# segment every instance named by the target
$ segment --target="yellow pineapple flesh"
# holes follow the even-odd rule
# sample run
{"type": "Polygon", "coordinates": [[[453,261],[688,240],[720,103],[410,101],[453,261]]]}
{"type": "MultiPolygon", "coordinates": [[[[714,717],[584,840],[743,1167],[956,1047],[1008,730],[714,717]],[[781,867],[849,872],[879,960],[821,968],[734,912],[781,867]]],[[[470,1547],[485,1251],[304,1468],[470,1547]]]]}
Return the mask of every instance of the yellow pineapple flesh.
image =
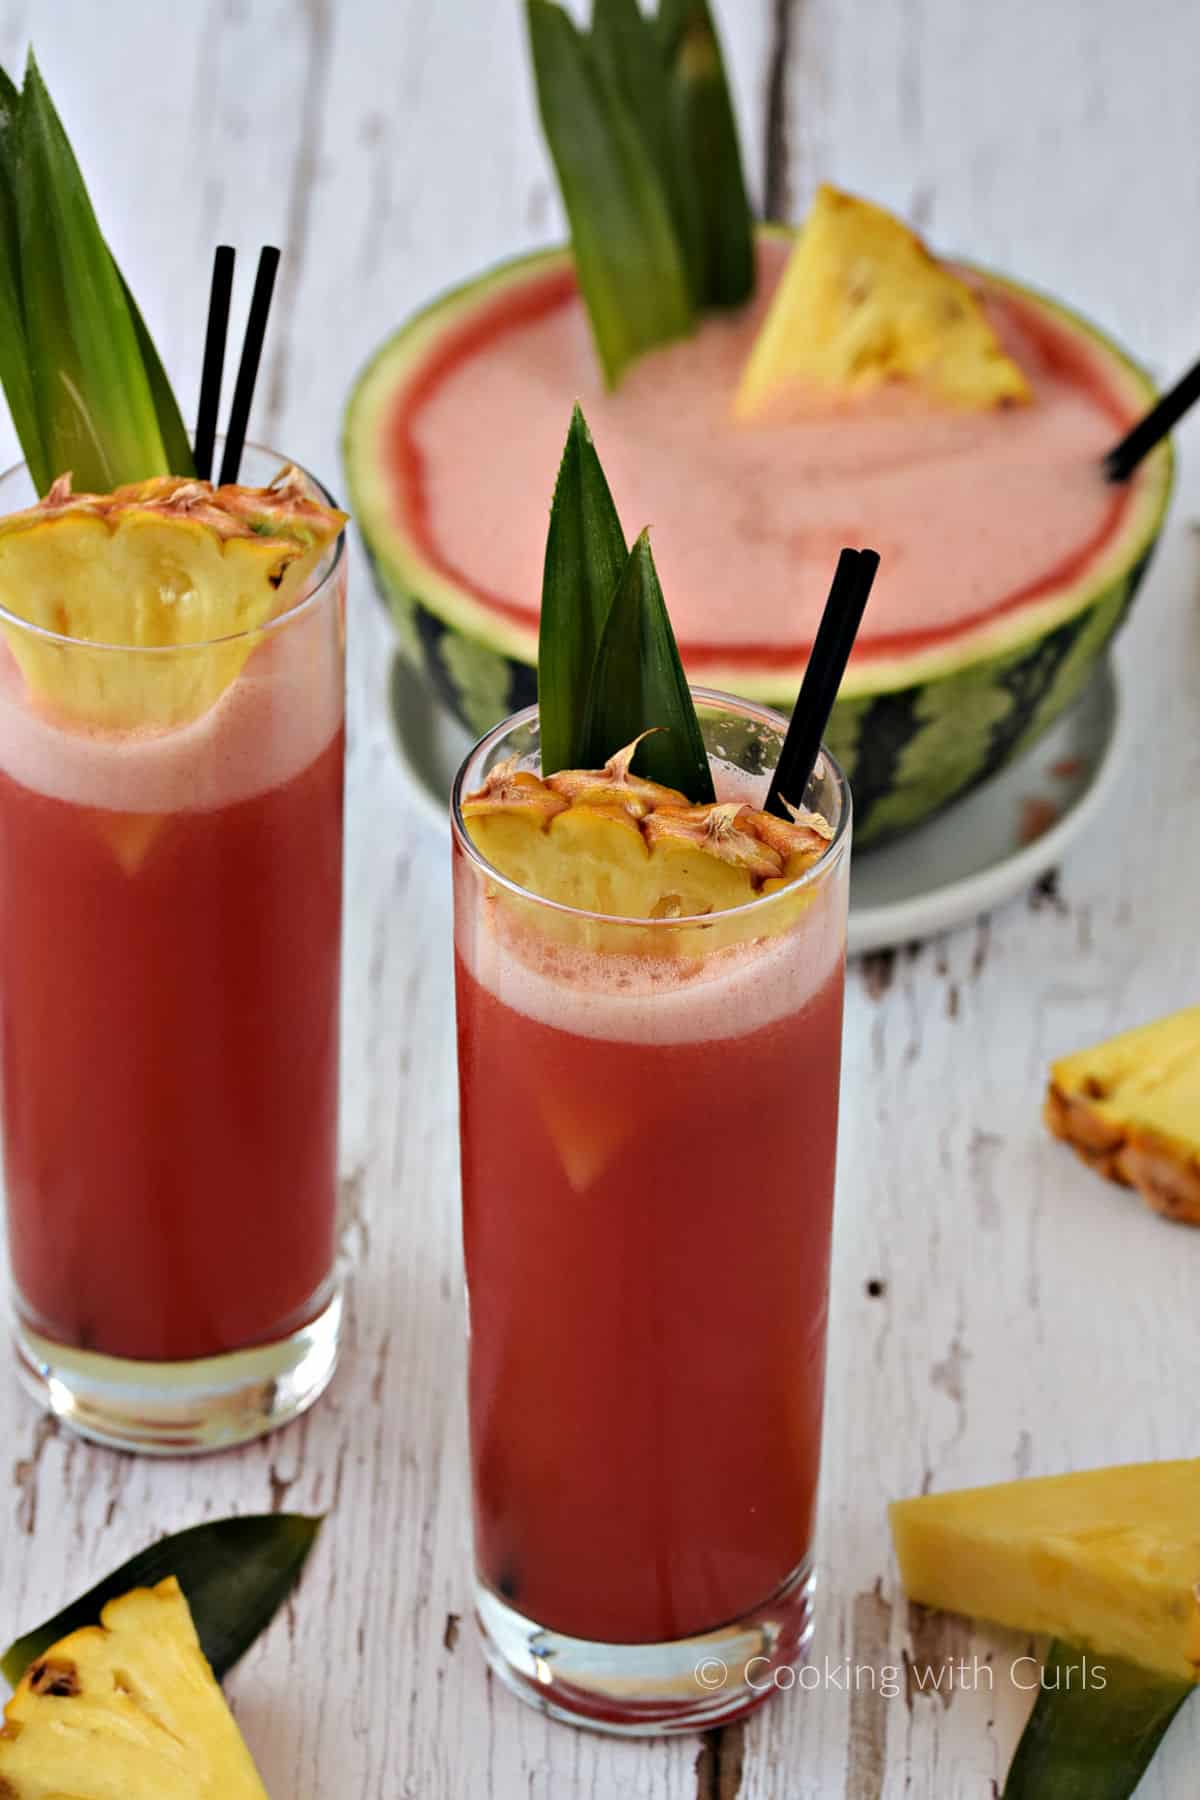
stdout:
{"type": "Polygon", "coordinates": [[[1200,1459],[1113,1467],[914,1498],[891,1505],[890,1520],[903,1586],[913,1601],[1033,1633],[1047,1633],[1086,1650],[1194,1681],[1200,1679],[1200,1459]]]}
{"type": "Polygon", "coordinates": [[[313,498],[301,472],[288,468],[265,490],[163,476],[100,495],[71,493],[70,477],[60,477],[40,504],[0,519],[0,608],[29,624],[73,642],[66,646],[6,623],[4,634],[30,689],[42,704],[74,721],[110,728],[174,725],[204,712],[239,673],[255,643],[252,633],[296,603],[344,525],[347,516],[313,498]],[[120,655],[120,649],[173,651],[153,657],[120,655]],[[117,647],[114,652],[80,650],[79,644],[117,647]]]}
{"type": "Polygon", "coordinates": [[[1153,1208],[1177,1220],[1200,1226],[1200,1007],[1194,1007],[1124,1033],[1090,1049],[1060,1059],[1052,1067],[1044,1115],[1051,1132],[1071,1144],[1088,1164],[1112,1179],[1135,1188],[1153,1208]]]}
{"type": "Polygon", "coordinates": [[[0,1795],[5,1800],[267,1800],[266,1791],[199,1644],[187,1602],[173,1577],[150,1589],[138,1589],[106,1604],[99,1625],[80,1629],[61,1640],[29,1667],[5,1710],[5,1724],[0,1733],[0,1795]]]}
{"type": "Polygon", "coordinates": [[[934,258],[919,237],[884,209],[825,185],[819,188],[751,352],[733,403],[736,417],[754,419],[797,397],[862,394],[889,384],[902,384],[945,406],[974,411],[1030,400],[1031,392],[1022,370],[1004,351],[981,302],[962,278],[934,258]]]}
{"type": "Polygon", "coordinates": [[[630,770],[636,743],[616,753],[602,770],[567,770],[544,779],[507,763],[494,768],[482,789],[462,801],[463,820],[476,849],[504,876],[545,899],[612,918],[642,920],[702,917],[734,908],[797,880],[825,852],[833,832],[819,815],[799,811],[792,820],[779,819],[740,801],[693,806],[682,793],[635,776],[630,770]]]}

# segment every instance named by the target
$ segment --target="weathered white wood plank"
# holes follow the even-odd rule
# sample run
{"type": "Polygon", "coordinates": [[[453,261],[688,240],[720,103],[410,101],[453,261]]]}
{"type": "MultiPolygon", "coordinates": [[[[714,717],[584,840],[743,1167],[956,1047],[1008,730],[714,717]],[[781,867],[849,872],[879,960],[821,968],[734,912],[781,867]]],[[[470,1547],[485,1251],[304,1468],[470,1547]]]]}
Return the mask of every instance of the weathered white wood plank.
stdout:
{"type": "MultiPolygon", "coordinates": [[[[1075,852],[1055,887],[920,952],[867,964],[849,1008],[825,1496],[826,1610],[818,1633],[838,1659],[879,1638],[897,1655],[992,1657],[975,1691],[860,1704],[857,1725],[848,1699],[780,1707],[765,1729],[781,1766],[819,1771],[795,1793],[832,1793],[841,1766],[847,1795],[986,1794],[1002,1774],[1030,1700],[1007,1679],[1009,1662],[1029,1648],[996,1633],[922,1627],[915,1642],[890,1571],[882,1509],[895,1494],[1137,1457],[1195,1453],[1195,1400],[1172,1373],[1197,1354],[1200,1332],[1187,1299],[1200,1269],[1200,1243],[1098,1182],[1042,1134],[1036,1110],[1050,1058],[1197,996],[1195,917],[1200,632],[1195,557],[1188,531],[1200,494],[1186,467],[1173,530],[1121,647],[1134,747],[1122,796],[1137,855],[1098,837],[1075,852]],[[864,1292],[871,1276],[887,1284],[878,1299],[864,1292]]],[[[966,14],[949,0],[839,8],[830,0],[791,0],[788,187],[797,212],[822,177],[862,190],[909,214],[942,245],[1029,276],[1107,322],[1164,374],[1196,354],[1195,242],[1174,225],[1195,206],[1187,85],[1167,47],[1196,23],[1186,8],[1154,5],[1134,24],[1115,4],[966,14]]],[[[1156,1796],[1184,1795],[1192,1783],[1200,1718],[1184,1716],[1144,1786],[1156,1796]]],[[[755,1765],[742,1790],[759,1798],[779,1790],[766,1762],[755,1765]]],[[[1192,420],[1183,430],[1185,455],[1200,433],[1192,420]]]]}
{"type": "MultiPolygon", "coordinates": [[[[383,695],[390,641],[357,561],[352,625],[343,1148],[349,1250],[356,1262],[344,1368],[320,1410],[267,1444],[198,1465],[150,1465],[89,1449],[41,1422],[7,1383],[0,1394],[0,1420],[14,1461],[10,1527],[0,1539],[0,1596],[14,1623],[40,1616],[153,1534],[206,1516],[270,1506],[333,1509],[298,1601],[231,1679],[230,1691],[271,1791],[301,1799],[337,1791],[431,1796],[643,1793],[664,1800],[695,1793],[696,1743],[651,1752],[551,1729],[492,1684],[466,1624],[468,1563],[446,847],[408,817],[385,726],[383,695]]],[[[519,17],[486,34],[469,11],[323,7],[214,6],[179,29],[146,6],[130,6],[115,33],[72,4],[39,27],[38,53],[79,148],[96,200],[184,397],[194,389],[211,242],[228,237],[242,252],[235,343],[259,241],[288,247],[258,411],[259,431],[336,481],[339,413],[355,367],[380,337],[437,287],[562,232],[533,118],[519,17]],[[154,83],[154,105],[130,109],[130,89],[168,65],[185,72],[184,92],[154,83]],[[486,109],[505,98],[485,146],[476,128],[486,109]]],[[[14,19],[3,44],[10,63],[23,51],[22,20],[14,19]]]]}
{"type": "Polygon", "coordinates": [[[917,219],[940,246],[1020,274],[1080,305],[1164,369],[1192,360],[1197,348],[1194,239],[1182,222],[1194,216],[1198,197],[1195,160],[1185,152],[1194,131],[1187,65],[1198,27],[1188,0],[1151,0],[1133,16],[1118,0],[1071,0],[1047,9],[1027,0],[1001,8],[963,8],[954,0],[865,0],[851,9],[830,0],[784,0],[793,24],[788,117],[792,200],[799,211],[820,178],[858,189],[917,219]]]}
{"type": "MultiPolygon", "coordinates": [[[[17,1626],[43,1614],[160,1529],[268,1505],[333,1509],[298,1599],[229,1684],[270,1790],[300,1800],[346,1791],[444,1800],[636,1796],[649,1800],[985,1797],[1002,1772],[1028,1701],[1000,1675],[1022,1643],[923,1621],[914,1640],[889,1562],[883,1507],[899,1492],[1195,1447],[1196,1410],[1184,1375],[1200,1347],[1194,1303],[1200,1241],[1103,1186],[1043,1136],[1036,1113],[1049,1057],[1194,994],[1200,632],[1188,517],[1200,508],[1194,481],[1122,650],[1141,761],[1123,782],[1130,818],[1156,817],[1137,845],[1095,841],[1073,855],[1054,894],[1018,901],[986,923],[851,974],[823,1521],[824,1586],[816,1656],[881,1669],[915,1656],[992,1656],[997,1688],[940,1697],[795,1691],[721,1743],[627,1746],[551,1727],[521,1709],[486,1676],[468,1624],[461,1326],[445,850],[408,812],[383,716],[388,637],[356,560],[353,628],[343,1164],[354,1281],[346,1360],[332,1393],[309,1420],[238,1456],[165,1467],[91,1451],[49,1428],[1,1381],[0,1426],[12,1476],[0,1506],[0,1619],[17,1626]]],[[[36,10],[38,53],[80,150],[104,218],[184,394],[194,391],[211,243],[227,236],[243,251],[243,306],[258,243],[284,241],[290,254],[262,392],[264,433],[336,481],[340,409],[353,371],[378,339],[437,288],[562,229],[533,115],[519,11],[460,0],[211,4],[182,14],[132,0],[103,16],[76,0],[36,10]]],[[[1182,1],[1158,0],[1133,17],[1113,0],[1005,10],[964,24],[952,0],[838,8],[833,0],[725,1],[724,23],[759,191],[771,19],[790,14],[789,175],[797,206],[821,174],[855,184],[921,217],[940,242],[1032,274],[1113,325],[1167,370],[1194,350],[1197,251],[1173,220],[1195,215],[1190,68],[1199,30],[1182,1]]],[[[1181,1800],[1193,1790],[1200,1720],[1184,1716],[1146,1786],[1152,1800],[1181,1800]]],[[[0,57],[20,54],[35,8],[0,10],[0,57]]]]}

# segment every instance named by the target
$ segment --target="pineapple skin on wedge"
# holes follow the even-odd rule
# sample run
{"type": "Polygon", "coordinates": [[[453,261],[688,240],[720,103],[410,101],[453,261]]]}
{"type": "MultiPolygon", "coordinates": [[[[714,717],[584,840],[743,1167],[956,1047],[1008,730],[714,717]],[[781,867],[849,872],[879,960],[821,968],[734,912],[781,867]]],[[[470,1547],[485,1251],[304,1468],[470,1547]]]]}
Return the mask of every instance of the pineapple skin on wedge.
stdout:
{"type": "Polygon", "coordinates": [[[174,1577],[150,1589],[137,1589],[106,1604],[99,1624],[70,1633],[31,1665],[5,1709],[5,1724],[0,1733],[0,1797],[10,1800],[268,1800],[264,1786],[201,1649],[185,1597],[174,1577]]]}
{"type": "Polygon", "coordinates": [[[237,675],[254,645],[253,632],[294,604],[346,522],[346,515],[313,499],[299,470],[284,470],[270,488],[254,489],[162,476],[101,495],[71,493],[69,477],[61,477],[37,506],[0,518],[0,606],[21,620],[71,642],[64,646],[9,625],[4,636],[37,699],[74,721],[109,728],[174,725],[205,711],[237,675]],[[119,655],[121,648],[175,652],[152,658],[119,655]]]}
{"type": "Polygon", "coordinates": [[[629,769],[637,743],[618,751],[601,770],[565,770],[543,779],[505,763],[492,770],[483,788],[463,799],[461,810],[472,843],[500,873],[544,899],[587,912],[625,920],[697,919],[734,908],[795,881],[822,856],[833,834],[820,816],[803,812],[789,823],[738,801],[692,806],[683,793],[634,776],[629,769]]]}
{"type": "Polygon", "coordinates": [[[1112,1179],[1136,1189],[1152,1208],[1175,1220],[1200,1226],[1200,1007],[1193,1007],[1127,1032],[1096,1046],[1057,1061],[1053,1066],[1043,1114],[1050,1131],[1073,1146],[1087,1164],[1112,1179]]]}
{"type": "Polygon", "coordinates": [[[980,411],[1032,399],[1030,387],[1020,367],[1004,352],[979,299],[959,276],[936,260],[916,234],[882,208],[823,184],[818,190],[752,350],[734,400],[734,415],[744,421],[758,417],[797,389],[852,396],[895,382],[912,386],[943,406],[980,411]]]}
{"type": "Polygon", "coordinates": [[[1048,1633],[1104,1658],[1123,1659],[1183,1680],[1200,1681],[1200,1459],[1113,1467],[926,1496],[894,1503],[888,1512],[903,1585],[910,1600],[1032,1633],[1048,1633]]]}

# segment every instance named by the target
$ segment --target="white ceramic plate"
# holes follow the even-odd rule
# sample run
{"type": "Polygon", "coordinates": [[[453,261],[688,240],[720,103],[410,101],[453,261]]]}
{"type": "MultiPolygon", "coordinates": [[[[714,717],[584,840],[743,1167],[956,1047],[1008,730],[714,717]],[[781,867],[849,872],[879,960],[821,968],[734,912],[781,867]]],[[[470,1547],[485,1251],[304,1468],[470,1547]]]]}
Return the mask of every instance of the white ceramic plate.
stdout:
{"type": "MultiPolygon", "coordinates": [[[[975,792],[920,829],[885,847],[855,854],[852,866],[849,949],[856,954],[920,939],[969,920],[1017,894],[1059,862],[1069,844],[1098,816],[1106,801],[1118,764],[1119,689],[1113,669],[1106,661],[1080,699],[1046,737],[975,792]]],[[[433,697],[421,676],[395,655],[390,676],[390,709],[398,751],[416,807],[439,832],[448,830],[448,798],[454,775],[472,740],[433,697]]]]}
{"type": "Polygon", "coordinates": [[[1050,870],[1105,806],[1118,765],[1120,700],[1114,669],[1106,660],[1080,698],[1049,733],[980,788],[919,829],[880,849],[867,851],[852,861],[849,947],[856,954],[926,937],[964,922],[1012,897],[1050,870]]]}

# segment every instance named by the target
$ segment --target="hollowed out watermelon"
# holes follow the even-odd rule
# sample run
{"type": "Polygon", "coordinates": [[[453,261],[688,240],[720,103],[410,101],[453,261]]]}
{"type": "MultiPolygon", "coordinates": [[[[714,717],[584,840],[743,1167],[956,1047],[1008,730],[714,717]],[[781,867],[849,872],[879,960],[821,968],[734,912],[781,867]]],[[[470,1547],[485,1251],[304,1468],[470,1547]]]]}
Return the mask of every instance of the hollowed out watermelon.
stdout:
{"type": "MultiPolygon", "coordinates": [[[[995,596],[978,612],[932,628],[921,616],[873,630],[869,614],[827,736],[854,787],[857,842],[877,841],[913,826],[987,777],[1036,740],[1078,693],[1129,606],[1161,529],[1171,486],[1173,458],[1165,445],[1107,503],[1097,531],[1012,593],[995,596]]],[[[354,510],[405,651],[421,661],[439,695],[469,728],[479,732],[536,698],[537,578],[531,555],[525,592],[497,593],[456,565],[455,545],[436,542],[429,507],[430,474],[415,425],[447,376],[469,372],[470,360],[578,300],[570,252],[558,249],[510,262],[436,300],[383,346],[357,382],[347,413],[344,450],[354,510]]],[[[972,274],[995,307],[1009,309],[1055,367],[1109,410],[1113,436],[1154,397],[1151,379],[1099,330],[1054,300],[977,270],[972,274]]],[[[809,643],[756,640],[752,595],[738,599],[746,624],[745,643],[689,641],[686,606],[664,569],[664,585],[691,678],[789,709],[803,671],[809,643]]],[[[552,455],[512,526],[542,542],[555,471],[552,455]]],[[[488,456],[499,461],[519,438],[522,371],[516,369],[512,416],[504,434],[484,425],[488,456]]],[[[647,491],[625,523],[630,535],[648,521],[654,528],[664,503],[647,491]]],[[[488,508],[487,469],[477,457],[470,504],[488,508]]],[[[768,270],[781,262],[780,233],[764,234],[761,252],[768,270]]],[[[563,436],[575,392],[551,396],[563,436]]],[[[932,532],[938,531],[937,491],[924,496],[932,532]]],[[[873,541],[870,516],[862,520],[862,541],[873,541]]],[[[455,458],[438,476],[455,480],[455,458]]],[[[606,437],[597,431],[598,449],[607,461],[606,437]]]]}

